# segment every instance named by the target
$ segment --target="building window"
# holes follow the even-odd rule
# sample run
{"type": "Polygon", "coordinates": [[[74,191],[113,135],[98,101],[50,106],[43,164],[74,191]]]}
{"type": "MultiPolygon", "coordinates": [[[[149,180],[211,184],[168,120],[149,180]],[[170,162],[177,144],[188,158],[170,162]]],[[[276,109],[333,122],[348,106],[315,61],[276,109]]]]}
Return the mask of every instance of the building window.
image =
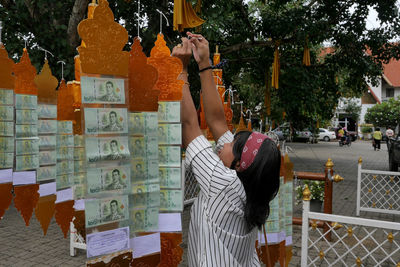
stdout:
{"type": "Polygon", "coordinates": [[[386,91],[386,97],[394,97],[394,88],[387,88],[386,91]]]}

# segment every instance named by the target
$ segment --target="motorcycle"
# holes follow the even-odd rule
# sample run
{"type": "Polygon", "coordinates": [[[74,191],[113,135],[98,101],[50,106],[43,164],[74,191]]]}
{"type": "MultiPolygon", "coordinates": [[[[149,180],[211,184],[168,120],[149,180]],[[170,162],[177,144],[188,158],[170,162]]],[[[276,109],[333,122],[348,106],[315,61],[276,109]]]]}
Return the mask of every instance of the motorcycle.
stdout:
{"type": "Polygon", "coordinates": [[[344,145],[346,145],[350,147],[351,145],[351,140],[350,136],[346,137],[343,137],[339,139],[339,146],[342,147],[344,145]]]}

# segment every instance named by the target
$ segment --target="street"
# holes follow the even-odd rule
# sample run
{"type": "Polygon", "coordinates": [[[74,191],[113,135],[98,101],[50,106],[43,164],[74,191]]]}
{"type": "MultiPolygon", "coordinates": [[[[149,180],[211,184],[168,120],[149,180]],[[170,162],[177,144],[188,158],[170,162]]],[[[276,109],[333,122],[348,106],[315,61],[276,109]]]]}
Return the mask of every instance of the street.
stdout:
{"type": "MultiPolygon", "coordinates": [[[[385,143],[380,151],[373,151],[371,142],[359,141],[352,143],[351,147],[340,147],[336,141],[331,142],[321,142],[317,144],[289,143],[290,151],[289,155],[294,164],[294,171],[323,172],[325,163],[329,157],[333,160],[335,172],[341,175],[345,179],[340,184],[334,184],[333,195],[333,214],[355,216],[357,171],[358,157],[363,157],[363,169],[388,170],[388,157],[385,143]]],[[[64,239],[61,231],[53,219],[46,236],[44,236],[37,220],[33,215],[29,227],[26,227],[21,216],[14,207],[9,207],[0,223],[0,266],[82,266],[86,259],[86,252],[79,249],[76,257],[69,257],[69,238],[64,239]]],[[[290,266],[299,266],[301,245],[301,226],[294,226],[294,237],[293,256],[290,266]]],[[[184,240],[182,246],[184,250],[184,257],[181,266],[186,266],[187,231],[190,218],[190,205],[184,209],[183,218],[184,240]]],[[[400,216],[376,214],[362,212],[361,217],[392,221],[400,221],[400,216]]],[[[299,217],[301,213],[301,207],[295,205],[295,216],[299,217]]]]}

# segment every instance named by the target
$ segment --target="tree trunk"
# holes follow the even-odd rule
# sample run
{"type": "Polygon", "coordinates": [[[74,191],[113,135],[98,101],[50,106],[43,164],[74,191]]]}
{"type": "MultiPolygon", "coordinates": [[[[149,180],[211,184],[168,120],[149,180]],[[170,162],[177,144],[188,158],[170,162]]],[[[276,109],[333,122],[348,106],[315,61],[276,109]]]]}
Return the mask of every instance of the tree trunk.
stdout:
{"type": "Polygon", "coordinates": [[[77,27],[80,21],[85,17],[87,10],[88,5],[90,0],[75,0],[71,15],[69,19],[68,27],[67,32],[69,44],[72,48],[76,48],[80,43],[80,39],[77,31],[77,27]]]}

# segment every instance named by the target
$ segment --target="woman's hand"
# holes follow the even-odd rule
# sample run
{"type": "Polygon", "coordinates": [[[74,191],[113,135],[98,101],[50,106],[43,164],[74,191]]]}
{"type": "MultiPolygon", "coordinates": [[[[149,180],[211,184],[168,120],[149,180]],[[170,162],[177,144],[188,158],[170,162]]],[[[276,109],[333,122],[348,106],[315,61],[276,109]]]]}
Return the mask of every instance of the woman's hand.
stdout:
{"type": "Polygon", "coordinates": [[[198,63],[199,69],[202,69],[210,66],[210,59],[209,44],[207,40],[201,35],[197,34],[192,34],[191,32],[187,32],[187,36],[190,38],[189,41],[192,44],[193,54],[196,61],[198,63]]]}
{"type": "Polygon", "coordinates": [[[183,71],[187,71],[188,66],[190,62],[190,59],[192,55],[192,46],[187,38],[181,38],[182,42],[182,44],[179,44],[173,48],[171,56],[177,57],[178,58],[182,61],[183,67],[183,71]]]}

